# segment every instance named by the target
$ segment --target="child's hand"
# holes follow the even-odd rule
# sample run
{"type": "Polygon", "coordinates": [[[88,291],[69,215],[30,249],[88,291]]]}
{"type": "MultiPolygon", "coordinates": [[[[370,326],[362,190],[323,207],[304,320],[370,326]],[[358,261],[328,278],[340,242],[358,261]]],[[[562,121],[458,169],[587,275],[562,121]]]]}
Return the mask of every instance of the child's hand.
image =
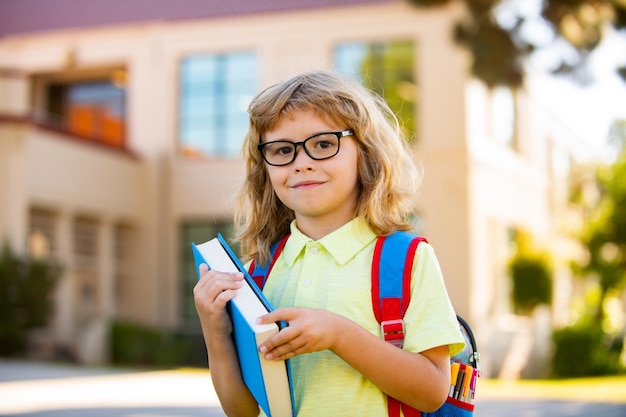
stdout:
{"type": "Polygon", "coordinates": [[[236,294],[236,290],[241,287],[243,278],[243,273],[225,273],[209,270],[206,264],[200,266],[201,278],[195,286],[193,291],[195,304],[203,329],[211,336],[229,336],[232,332],[232,323],[226,311],[225,307],[228,301],[232,299],[236,294]]]}
{"type": "Polygon", "coordinates": [[[314,352],[332,348],[335,342],[335,337],[341,316],[326,310],[305,308],[282,308],[259,318],[258,322],[262,324],[285,320],[289,325],[281,330],[278,334],[270,338],[260,346],[260,351],[264,354],[266,359],[279,360],[284,360],[301,354],[314,352]]]}

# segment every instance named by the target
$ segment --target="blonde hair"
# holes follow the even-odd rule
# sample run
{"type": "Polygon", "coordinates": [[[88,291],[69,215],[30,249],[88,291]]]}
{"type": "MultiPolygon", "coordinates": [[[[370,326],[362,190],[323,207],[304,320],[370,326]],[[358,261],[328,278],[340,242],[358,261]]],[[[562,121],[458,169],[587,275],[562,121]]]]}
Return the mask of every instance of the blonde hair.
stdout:
{"type": "Polygon", "coordinates": [[[422,176],[411,159],[411,151],[401,132],[397,119],[384,100],[349,77],[331,71],[314,71],[301,74],[265,89],[254,98],[248,108],[250,123],[243,147],[243,154],[246,161],[246,179],[237,199],[235,222],[242,258],[246,261],[253,258],[264,264],[269,261],[271,245],[289,232],[289,226],[296,214],[279,200],[271,185],[265,163],[257,147],[262,135],[273,128],[282,116],[296,110],[311,109],[323,118],[327,118],[354,131],[354,136],[358,146],[358,162],[360,193],[355,215],[363,218],[377,235],[385,235],[397,230],[409,230],[413,227],[406,219],[414,210],[414,200],[422,176]]]}

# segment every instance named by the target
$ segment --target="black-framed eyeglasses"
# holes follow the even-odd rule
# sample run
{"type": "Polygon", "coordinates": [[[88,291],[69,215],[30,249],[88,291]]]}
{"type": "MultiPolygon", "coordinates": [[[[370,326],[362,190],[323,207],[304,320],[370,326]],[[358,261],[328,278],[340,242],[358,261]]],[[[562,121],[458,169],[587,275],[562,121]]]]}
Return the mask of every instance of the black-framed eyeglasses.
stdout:
{"type": "Polygon", "coordinates": [[[297,147],[302,146],[308,156],[315,160],[323,160],[331,158],[338,154],[340,147],[340,140],[342,137],[354,135],[353,130],[347,130],[343,131],[318,133],[300,142],[294,142],[282,140],[260,143],[257,146],[267,164],[274,166],[283,166],[291,164],[295,160],[297,153],[297,147]]]}

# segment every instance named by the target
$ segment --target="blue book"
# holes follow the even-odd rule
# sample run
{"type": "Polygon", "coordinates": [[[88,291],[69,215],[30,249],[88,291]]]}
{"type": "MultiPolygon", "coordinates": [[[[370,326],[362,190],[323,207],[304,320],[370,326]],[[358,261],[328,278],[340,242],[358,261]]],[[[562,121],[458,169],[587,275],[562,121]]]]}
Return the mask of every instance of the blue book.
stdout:
{"type": "Polygon", "coordinates": [[[218,234],[216,238],[201,244],[191,243],[198,276],[200,277],[199,269],[201,264],[207,264],[211,269],[223,272],[242,272],[244,276],[244,285],[237,291],[237,295],[228,303],[227,309],[233,323],[233,335],[243,379],[246,385],[266,415],[270,417],[295,417],[295,407],[288,361],[270,361],[265,359],[259,350],[260,344],[277,333],[284,325],[283,323],[257,324],[256,319],[274,309],[250,276],[222,236],[218,234]]]}

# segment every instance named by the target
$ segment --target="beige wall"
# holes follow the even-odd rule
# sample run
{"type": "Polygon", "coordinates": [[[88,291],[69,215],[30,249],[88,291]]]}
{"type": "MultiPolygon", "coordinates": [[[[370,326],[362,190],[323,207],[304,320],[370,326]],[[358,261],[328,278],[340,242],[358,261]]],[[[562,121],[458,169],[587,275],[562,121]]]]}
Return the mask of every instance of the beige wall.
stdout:
{"type": "Polygon", "coordinates": [[[29,192],[29,199],[36,204],[60,207],[69,211],[86,213],[105,212],[112,218],[136,220],[145,207],[141,197],[147,184],[143,161],[126,154],[88,143],[69,140],[60,135],[36,129],[29,138],[27,150],[28,167],[27,172],[27,185],[29,192]]]}

